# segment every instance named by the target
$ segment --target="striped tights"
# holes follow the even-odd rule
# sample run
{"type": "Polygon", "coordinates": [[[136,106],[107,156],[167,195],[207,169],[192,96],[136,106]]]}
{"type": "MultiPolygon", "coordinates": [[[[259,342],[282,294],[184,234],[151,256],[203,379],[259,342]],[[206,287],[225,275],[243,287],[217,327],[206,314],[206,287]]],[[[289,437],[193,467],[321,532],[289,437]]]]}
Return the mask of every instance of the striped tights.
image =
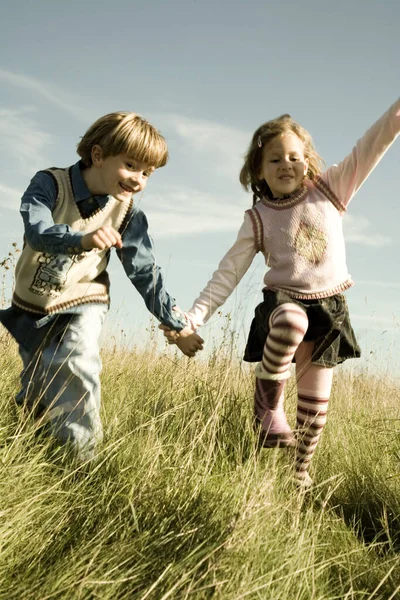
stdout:
{"type": "Polygon", "coordinates": [[[302,342],[308,327],[308,320],[305,312],[297,304],[287,303],[276,308],[270,316],[270,331],[265,343],[262,360],[256,367],[256,384],[254,408],[256,421],[261,427],[264,434],[265,446],[284,445],[293,445],[290,440],[290,430],[283,407],[285,382],[290,375],[290,365],[295,354],[296,356],[296,373],[298,392],[296,462],[296,477],[302,484],[312,483],[307,471],[325,423],[332,382],[333,369],[319,366],[311,363],[311,356],[315,342],[302,342]],[[283,444],[275,443],[277,439],[283,440],[283,444]]]}
{"type": "Polygon", "coordinates": [[[333,374],[333,368],[328,368],[311,363],[311,357],[315,342],[303,342],[299,347],[296,353],[296,371],[298,398],[297,411],[297,436],[296,459],[296,477],[301,483],[310,484],[311,480],[308,474],[308,468],[326,422],[328,406],[331,391],[333,374]]]}

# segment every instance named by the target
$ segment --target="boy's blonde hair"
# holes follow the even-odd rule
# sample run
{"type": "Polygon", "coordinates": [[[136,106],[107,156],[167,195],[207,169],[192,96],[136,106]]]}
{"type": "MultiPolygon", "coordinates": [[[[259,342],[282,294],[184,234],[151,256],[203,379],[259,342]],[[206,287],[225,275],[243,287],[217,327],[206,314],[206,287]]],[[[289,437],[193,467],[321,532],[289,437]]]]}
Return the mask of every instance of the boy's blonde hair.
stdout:
{"type": "Polygon", "coordinates": [[[91,151],[94,145],[101,146],[104,158],[121,154],[126,154],[145,164],[158,168],[164,166],[168,159],[168,150],[166,141],[156,128],[140,115],[132,112],[123,112],[119,111],[105,115],[92,124],[81,139],[77,146],[77,152],[87,167],[92,165],[91,151]]]}
{"type": "Polygon", "coordinates": [[[305,129],[292,119],[289,114],[285,114],[275,119],[266,122],[257,129],[254,134],[251,143],[245,156],[245,161],[240,173],[240,182],[246,191],[252,190],[253,194],[253,205],[264,196],[272,196],[271,191],[265,180],[259,180],[259,173],[261,168],[263,148],[274,138],[289,133],[293,133],[298,136],[304,145],[304,156],[309,159],[308,171],[304,177],[312,180],[322,172],[322,168],[325,163],[316,151],[310,134],[305,129]]]}

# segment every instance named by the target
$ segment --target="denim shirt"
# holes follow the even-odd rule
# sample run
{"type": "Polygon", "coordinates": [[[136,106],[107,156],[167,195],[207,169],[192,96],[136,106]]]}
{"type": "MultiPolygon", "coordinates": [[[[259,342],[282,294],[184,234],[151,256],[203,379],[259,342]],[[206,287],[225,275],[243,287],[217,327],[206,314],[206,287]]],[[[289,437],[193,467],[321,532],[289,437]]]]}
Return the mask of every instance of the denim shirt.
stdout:
{"type": "MultiPolygon", "coordinates": [[[[183,315],[172,310],[176,302],[165,290],[163,273],[155,261],[152,240],[148,232],[148,221],[142,210],[134,206],[128,218],[128,224],[122,234],[123,247],[115,250],[129,279],[143,298],[148,310],[162,323],[177,331],[181,331],[186,324],[183,315]]],[[[43,171],[38,171],[22,197],[20,210],[24,223],[26,241],[33,250],[55,254],[69,254],[71,247],[82,249],[81,241],[84,233],[72,231],[69,225],[54,223],[52,215],[56,202],[57,194],[56,184],[51,176],[43,171]]],[[[81,213],[88,217],[91,213],[107,204],[109,195],[92,196],[82,176],[83,164],[79,160],[71,169],[72,190],[81,213]]],[[[0,320],[18,341],[17,322],[22,320],[17,318],[12,306],[8,311],[0,311],[0,320]]],[[[31,319],[33,328],[37,329],[52,320],[53,316],[46,316],[38,320],[36,315],[25,315],[23,321],[31,319]]],[[[75,313],[84,310],[84,306],[77,306],[64,313],[75,313]]]]}

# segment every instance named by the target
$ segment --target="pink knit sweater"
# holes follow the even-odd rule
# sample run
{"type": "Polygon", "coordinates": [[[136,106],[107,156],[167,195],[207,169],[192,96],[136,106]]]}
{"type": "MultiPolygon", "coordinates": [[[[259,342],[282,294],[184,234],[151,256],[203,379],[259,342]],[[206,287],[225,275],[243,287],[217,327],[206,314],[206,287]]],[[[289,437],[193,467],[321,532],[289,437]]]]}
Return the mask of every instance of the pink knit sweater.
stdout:
{"type": "Polygon", "coordinates": [[[328,297],[351,287],[353,283],[347,269],[342,223],[342,217],[350,201],[400,132],[400,98],[364,135],[356,144],[351,153],[338,165],[334,165],[314,181],[305,180],[303,187],[286,199],[270,200],[266,197],[245,213],[244,220],[234,244],[222,259],[216,271],[187,314],[189,320],[194,328],[204,324],[226,300],[238,284],[250,266],[257,252],[262,251],[268,269],[263,280],[268,289],[283,290],[294,298],[310,299],[328,297]]]}

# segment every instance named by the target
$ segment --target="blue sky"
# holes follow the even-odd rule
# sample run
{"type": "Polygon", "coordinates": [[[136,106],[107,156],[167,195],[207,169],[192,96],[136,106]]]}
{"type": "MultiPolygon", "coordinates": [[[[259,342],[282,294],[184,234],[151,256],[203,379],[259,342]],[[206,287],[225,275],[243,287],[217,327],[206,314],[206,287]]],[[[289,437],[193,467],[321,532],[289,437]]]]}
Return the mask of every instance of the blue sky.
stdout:
{"type": "MultiPolygon", "coordinates": [[[[22,229],[18,209],[20,197],[36,170],[52,166],[66,166],[76,162],[75,145],[89,125],[102,114],[117,110],[135,110],[151,120],[167,138],[171,155],[168,165],[153,176],[139,203],[148,216],[158,261],[166,271],[168,288],[183,309],[189,307],[235,238],[244,210],[251,205],[251,196],[242,190],[237,180],[242,158],[254,129],[264,121],[287,112],[309,130],[328,165],[339,161],[349,152],[357,139],[399,96],[398,25],[400,21],[400,5],[396,0],[296,1],[224,0],[127,2],[79,1],[15,0],[3,10],[0,27],[0,259],[8,254],[12,242],[22,240],[22,229]]],[[[400,331],[399,225],[399,176],[400,142],[394,144],[352,202],[345,223],[349,272],[357,284],[347,293],[353,324],[364,350],[364,364],[380,360],[386,365],[399,361],[400,331]]],[[[145,338],[150,320],[141,300],[124,275],[117,260],[112,260],[112,321],[116,338],[121,328],[136,343],[145,338]]],[[[252,311],[261,298],[262,261],[258,258],[224,310],[233,311],[239,346],[243,345],[252,311]]],[[[201,332],[210,346],[224,321],[218,315],[201,332]]]]}

